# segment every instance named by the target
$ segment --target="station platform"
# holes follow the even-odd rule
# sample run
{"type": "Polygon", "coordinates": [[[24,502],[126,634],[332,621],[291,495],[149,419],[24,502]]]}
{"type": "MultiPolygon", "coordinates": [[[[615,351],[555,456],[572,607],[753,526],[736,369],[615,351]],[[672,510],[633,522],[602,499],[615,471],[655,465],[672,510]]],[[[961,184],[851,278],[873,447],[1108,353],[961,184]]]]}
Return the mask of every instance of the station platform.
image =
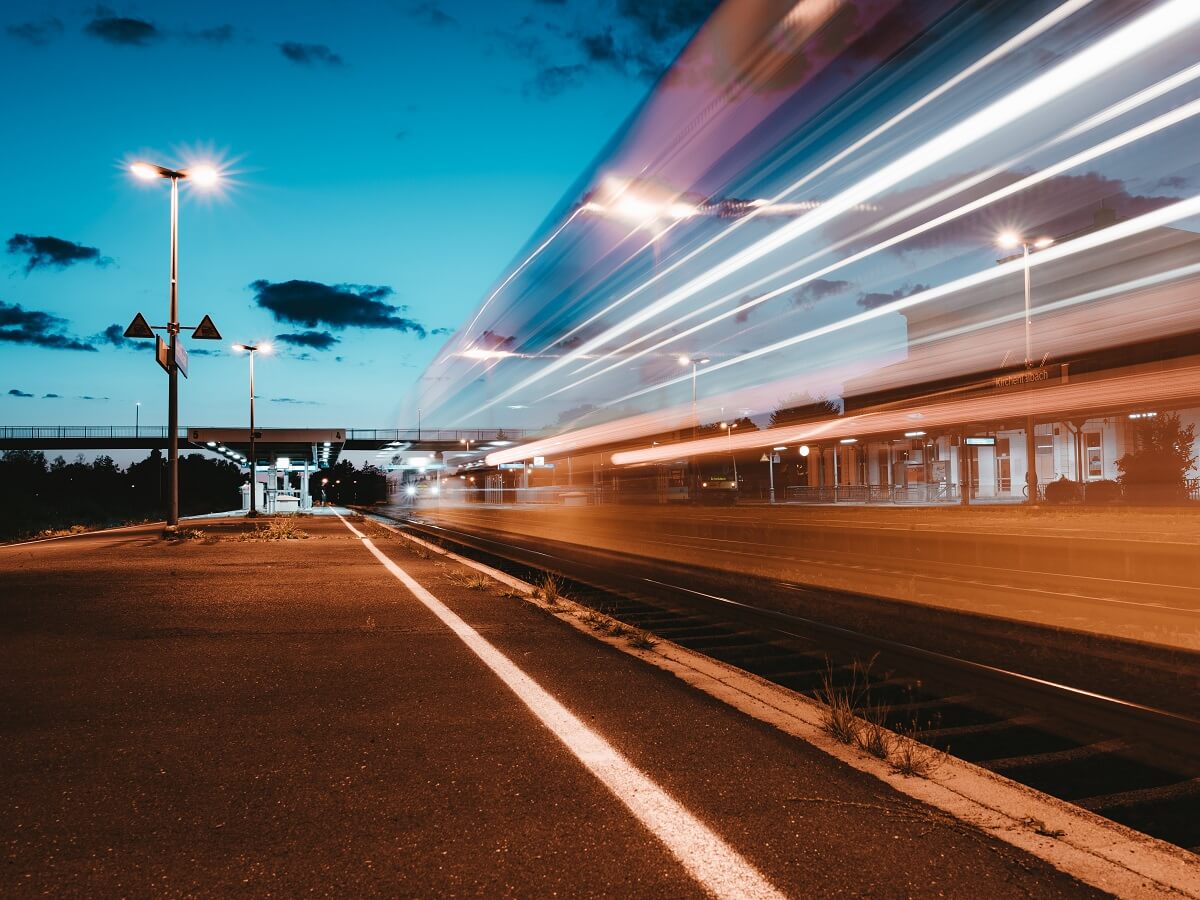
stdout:
{"type": "Polygon", "coordinates": [[[1038,858],[934,810],[799,740],[734,710],[661,670],[581,632],[499,586],[467,586],[464,570],[367,521],[327,515],[292,519],[305,539],[267,540],[242,519],[189,522],[190,538],[164,542],[156,525],[0,548],[0,690],[4,711],[0,774],[7,895],[99,895],[688,896],[1101,896],[1038,858]]]}

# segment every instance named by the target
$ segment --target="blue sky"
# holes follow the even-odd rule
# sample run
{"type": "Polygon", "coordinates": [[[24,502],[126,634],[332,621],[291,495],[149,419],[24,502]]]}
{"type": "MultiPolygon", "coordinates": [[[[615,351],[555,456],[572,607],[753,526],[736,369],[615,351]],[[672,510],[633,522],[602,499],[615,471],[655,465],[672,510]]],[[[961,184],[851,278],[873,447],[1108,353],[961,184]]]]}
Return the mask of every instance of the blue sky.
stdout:
{"type": "Polygon", "coordinates": [[[648,5],[623,0],[464,2],[129,3],[112,8],[9,0],[0,15],[0,68],[8,85],[6,135],[0,153],[0,421],[10,424],[131,424],[139,400],[143,425],[165,421],[165,377],[153,362],[152,343],[116,346],[103,333],[141,311],[156,325],[166,318],[168,186],[135,182],[125,168],[136,157],[177,166],[214,158],[230,172],[222,191],[212,197],[185,190],[181,206],[180,301],[184,325],[210,313],[227,340],[192,343],[191,379],[182,386],[182,422],[225,425],[244,418],[246,362],[228,352],[229,341],[274,340],[277,334],[307,335],[259,365],[259,421],[265,425],[392,426],[404,395],[446,338],[436,331],[458,326],[633,109],[713,4],[700,0],[648,5]],[[307,296],[331,305],[314,320],[293,282],[309,282],[307,296]]]}

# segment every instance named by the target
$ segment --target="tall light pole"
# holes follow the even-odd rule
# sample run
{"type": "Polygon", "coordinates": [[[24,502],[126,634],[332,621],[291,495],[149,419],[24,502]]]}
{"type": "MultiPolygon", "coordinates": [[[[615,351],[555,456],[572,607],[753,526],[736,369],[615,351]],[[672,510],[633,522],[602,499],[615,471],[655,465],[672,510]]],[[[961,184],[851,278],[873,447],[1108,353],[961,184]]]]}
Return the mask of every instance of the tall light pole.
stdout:
{"type": "Polygon", "coordinates": [[[135,403],[135,439],[140,436],[140,408],[141,404],[140,401],[135,403]]]}
{"type": "Polygon", "coordinates": [[[271,344],[261,343],[256,345],[244,344],[234,344],[232,348],[235,352],[247,352],[249,356],[249,498],[248,518],[258,516],[256,504],[256,490],[257,484],[256,469],[255,396],[255,378],[254,367],[255,355],[260,352],[266,354],[271,353],[271,344]]]}
{"type": "Polygon", "coordinates": [[[697,358],[696,359],[684,354],[678,357],[679,364],[683,367],[691,366],[692,374],[691,385],[692,383],[692,393],[691,408],[693,423],[693,440],[697,435],[698,416],[697,411],[697,370],[699,365],[707,364],[711,360],[707,357],[697,358]]]}
{"type": "Polygon", "coordinates": [[[169,393],[168,407],[169,491],[166,530],[171,533],[177,529],[179,506],[178,483],[178,376],[176,360],[177,346],[180,327],[178,312],[178,185],[180,180],[188,178],[201,185],[214,184],[219,176],[216,170],[206,166],[194,167],[186,171],[180,171],[144,162],[136,162],[130,168],[133,175],[145,180],[164,178],[170,180],[170,278],[168,331],[169,339],[169,364],[168,371],[169,393]]]}
{"type": "Polygon", "coordinates": [[[738,488],[738,474],[736,456],[733,451],[732,444],[732,431],[737,427],[737,423],[728,423],[722,422],[719,426],[727,432],[727,443],[732,460],[735,488],[738,488]]]}
{"type": "MultiPolygon", "coordinates": [[[[1024,363],[1027,372],[1033,368],[1031,301],[1031,276],[1030,253],[1031,249],[1043,249],[1054,243],[1054,239],[1050,237],[1032,239],[1024,237],[1014,232],[1005,232],[998,236],[998,242],[1001,247],[1009,249],[1021,248],[1023,260],[1024,293],[1024,363]]],[[[1036,504],[1038,500],[1038,480],[1036,466],[1036,442],[1034,432],[1034,420],[1031,412],[1027,417],[1026,426],[1026,447],[1027,465],[1025,479],[1026,483],[1027,503],[1036,504]]],[[[964,441],[960,446],[960,453],[969,453],[964,441]]],[[[969,492],[970,487],[969,482],[965,489],[969,492]]],[[[1031,380],[1029,387],[1032,391],[1031,380]]]]}

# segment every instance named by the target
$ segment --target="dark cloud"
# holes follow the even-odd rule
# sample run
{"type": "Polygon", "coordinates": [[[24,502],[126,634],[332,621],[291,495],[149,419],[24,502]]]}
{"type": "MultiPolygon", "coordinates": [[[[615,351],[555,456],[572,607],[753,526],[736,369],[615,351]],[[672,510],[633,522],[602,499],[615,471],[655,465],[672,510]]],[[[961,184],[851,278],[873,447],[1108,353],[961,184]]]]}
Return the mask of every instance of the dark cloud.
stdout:
{"type": "Polygon", "coordinates": [[[30,393],[13,388],[8,391],[8,395],[16,397],[25,398],[32,398],[34,395],[30,393]]]}
{"type": "Polygon", "coordinates": [[[861,294],[857,301],[858,305],[868,311],[929,289],[929,285],[918,284],[912,286],[906,285],[889,293],[874,292],[861,294]]]}
{"type": "Polygon", "coordinates": [[[279,44],[279,48],[284,57],[293,62],[302,65],[324,65],[332,67],[340,67],[344,65],[344,59],[325,44],[310,44],[287,41],[279,44]]]}
{"type": "Polygon", "coordinates": [[[428,24],[438,27],[445,27],[457,24],[457,20],[442,9],[439,3],[434,0],[422,0],[410,7],[409,12],[412,16],[428,24]]]}
{"type": "Polygon", "coordinates": [[[815,279],[793,292],[791,300],[793,306],[805,309],[810,308],[828,297],[842,293],[852,288],[852,283],[839,280],[815,279]]]}
{"type": "Polygon", "coordinates": [[[216,356],[221,355],[221,351],[195,347],[189,347],[188,352],[189,356],[216,356]]]}
{"type": "Polygon", "coordinates": [[[394,138],[399,141],[407,139],[410,134],[409,130],[403,129],[399,129],[394,134],[394,138]]]}
{"type": "Polygon", "coordinates": [[[47,393],[43,395],[43,399],[60,399],[61,395],[54,393],[47,393]]]}
{"type": "Polygon", "coordinates": [[[98,15],[84,27],[85,33],[111,44],[125,46],[147,46],[162,37],[162,32],[151,22],[139,19],[109,15],[98,15]]]}
{"type": "Polygon", "coordinates": [[[89,401],[107,401],[111,398],[106,397],[102,397],[86,395],[81,395],[78,399],[89,401]]]}
{"type": "Polygon", "coordinates": [[[295,346],[308,347],[319,350],[327,350],[341,341],[328,331],[319,331],[311,330],[302,332],[276,334],[276,340],[295,346]]]}
{"type": "Polygon", "coordinates": [[[1189,179],[1183,176],[1175,175],[1163,177],[1157,180],[1153,187],[1157,189],[1182,190],[1186,189],[1190,183],[1189,179]]]}
{"type": "Polygon", "coordinates": [[[652,3],[645,0],[618,0],[617,13],[649,40],[660,43],[684,33],[690,33],[700,26],[711,14],[719,4],[720,0],[656,0],[652,3]]]}
{"type": "Polygon", "coordinates": [[[738,302],[739,309],[735,316],[735,322],[743,324],[747,322],[754,308],[745,308],[759,298],[752,295],[744,295],[738,302]]]}
{"type": "Polygon", "coordinates": [[[103,330],[100,334],[96,336],[96,341],[114,346],[123,348],[131,346],[136,342],[124,336],[124,328],[118,324],[112,324],[103,330]]]}
{"type": "Polygon", "coordinates": [[[552,65],[541,68],[525,86],[525,94],[546,98],[553,97],[578,84],[582,81],[588,67],[580,63],[571,65],[552,65]]]}
{"type": "Polygon", "coordinates": [[[439,327],[432,329],[429,333],[432,335],[439,336],[452,334],[455,329],[448,327],[439,327]]]}
{"type": "Polygon", "coordinates": [[[274,403],[300,405],[320,405],[315,401],[298,399],[287,397],[277,397],[275,398],[271,398],[270,402],[274,403]]]}
{"type": "Polygon", "coordinates": [[[24,234],[14,234],[7,242],[7,249],[10,254],[27,256],[25,270],[27,275],[37,268],[65,268],[76,263],[91,262],[99,266],[107,266],[113,261],[109,258],[102,256],[97,248],[50,236],[36,236],[24,234]]]}
{"type": "Polygon", "coordinates": [[[64,30],[63,24],[57,17],[50,17],[38,22],[33,21],[6,26],[5,32],[12,38],[23,41],[34,46],[44,46],[61,35],[64,30]]]}
{"type": "Polygon", "coordinates": [[[407,308],[403,306],[394,306],[383,301],[394,293],[391,287],[347,284],[329,285],[317,282],[297,280],[275,283],[259,279],[250,285],[258,305],[272,313],[277,321],[299,324],[311,329],[323,324],[335,329],[350,327],[383,328],[414,333],[424,339],[427,330],[420,323],[403,315],[407,308]]]}
{"type": "Polygon", "coordinates": [[[10,304],[0,300],[0,342],[31,345],[55,349],[95,352],[94,346],[64,333],[66,322],[61,318],[45,312],[25,309],[19,304],[10,304]]]}

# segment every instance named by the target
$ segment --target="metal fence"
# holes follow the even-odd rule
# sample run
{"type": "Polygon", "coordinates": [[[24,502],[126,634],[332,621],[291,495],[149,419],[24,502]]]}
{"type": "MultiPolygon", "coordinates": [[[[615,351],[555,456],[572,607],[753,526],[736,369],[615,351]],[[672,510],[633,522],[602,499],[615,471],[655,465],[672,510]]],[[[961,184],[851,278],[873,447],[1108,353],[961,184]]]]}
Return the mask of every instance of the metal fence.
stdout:
{"type": "Polygon", "coordinates": [[[492,429],[347,429],[345,438],[349,441],[378,442],[415,442],[424,441],[440,443],[456,443],[468,440],[472,442],[520,441],[526,434],[525,430],[492,429]]]}
{"type": "MultiPolygon", "coordinates": [[[[0,440],[32,440],[115,439],[139,438],[150,439],[166,439],[170,433],[166,426],[149,426],[0,426],[0,440]]],[[[177,430],[181,439],[186,439],[188,430],[185,426],[177,430]]]]}

